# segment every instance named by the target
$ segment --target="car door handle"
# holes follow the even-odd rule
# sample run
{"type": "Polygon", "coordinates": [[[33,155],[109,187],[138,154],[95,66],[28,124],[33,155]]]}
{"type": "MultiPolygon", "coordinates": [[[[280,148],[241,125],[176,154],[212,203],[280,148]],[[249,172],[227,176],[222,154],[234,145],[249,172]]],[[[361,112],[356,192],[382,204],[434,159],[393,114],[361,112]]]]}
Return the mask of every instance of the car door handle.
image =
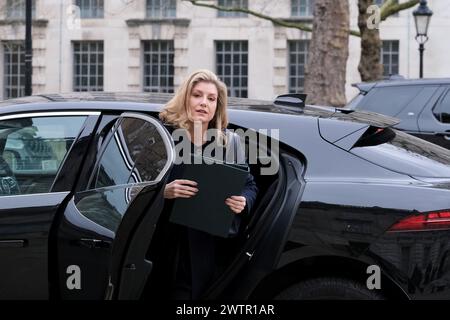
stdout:
{"type": "Polygon", "coordinates": [[[97,248],[110,248],[111,246],[111,242],[97,239],[93,239],[81,238],[83,239],[79,239],[76,243],[80,246],[92,249],[97,248]]]}
{"type": "Polygon", "coordinates": [[[27,243],[27,241],[25,240],[0,240],[0,248],[18,248],[25,247],[27,243]]]}

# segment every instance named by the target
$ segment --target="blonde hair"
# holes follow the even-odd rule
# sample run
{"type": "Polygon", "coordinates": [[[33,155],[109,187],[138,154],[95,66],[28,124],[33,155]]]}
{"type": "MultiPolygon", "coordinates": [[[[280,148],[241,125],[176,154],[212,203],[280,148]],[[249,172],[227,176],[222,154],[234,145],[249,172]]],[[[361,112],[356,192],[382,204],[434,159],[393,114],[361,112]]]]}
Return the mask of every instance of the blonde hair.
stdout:
{"type": "Polygon", "coordinates": [[[225,144],[227,139],[222,130],[228,126],[227,105],[227,89],[225,84],[212,72],[206,69],[202,69],[194,72],[184,81],[177,91],[175,95],[166,105],[159,115],[160,119],[166,123],[188,130],[190,127],[191,122],[188,116],[188,104],[190,95],[194,87],[200,82],[206,82],[213,83],[216,87],[218,92],[216,113],[213,118],[209,123],[209,128],[214,128],[218,130],[217,135],[225,144]]]}

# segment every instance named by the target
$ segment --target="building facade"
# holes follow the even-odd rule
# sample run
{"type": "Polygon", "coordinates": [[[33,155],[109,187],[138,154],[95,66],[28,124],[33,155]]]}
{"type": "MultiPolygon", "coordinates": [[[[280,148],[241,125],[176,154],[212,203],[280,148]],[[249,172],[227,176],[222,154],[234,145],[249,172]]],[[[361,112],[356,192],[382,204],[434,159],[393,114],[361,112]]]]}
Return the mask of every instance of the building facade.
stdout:
{"type": "MultiPolygon", "coordinates": [[[[173,92],[188,73],[199,68],[205,68],[215,71],[228,86],[231,96],[272,100],[276,95],[288,92],[302,92],[309,44],[311,33],[274,26],[271,22],[241,13],[229,12],[219,12],[213,9],[195,6],[184,0],[33,0],[33,94],[81,91],[173,92]]],[[[24,91],[24,34],[25,0],[0,0],[0,100],[23,95],[24,91]]],[[[414,21],[411,8],[391,17],[381,24],[380,32],[383,42],[382,59],[385,75],[400,74],[408,78],[417,78],[419,73],[419,61],[418,46],[414,39],[415,35],[414,21]]],[[[450,73],[450,61],[446,60],[450,45],[447,34],[450,29],[450,4],[448,0],[428,0],[429,5],[434,12],[429,32],[431,38],[426,45],[424,70],[426,77],[447,77],[450,73]]],[[[210,2],[225,6],[240,6],[290,21],[312,22],[312,0],[215,0],[210,2]]],[[[351,36],[347,73],[346,93],[349,100],[357,93],[351,84],[361,81],[357,68],[360,56],[360,38],[351,36]]],[[[357,31],[357,0],[350,0],[351,28],[357,31]]],[[[378,5],[384,0],[375,0],[378,5]]]]}

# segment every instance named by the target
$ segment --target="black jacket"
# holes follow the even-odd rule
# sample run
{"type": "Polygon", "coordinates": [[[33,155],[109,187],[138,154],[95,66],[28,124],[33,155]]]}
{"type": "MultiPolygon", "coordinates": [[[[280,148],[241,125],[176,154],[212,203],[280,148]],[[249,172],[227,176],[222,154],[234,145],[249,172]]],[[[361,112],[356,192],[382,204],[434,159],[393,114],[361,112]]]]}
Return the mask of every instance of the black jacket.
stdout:
{"type": "MultiPolygon", "coordinates": [[[[170,292],[166,293],[173,299],[199,299],[210,283],[219,275],[233,255],[236,243],[233,239],[245,227],[241,221],[248,221],[257,196],[258,190],[253,175],[249,173],[246,180],[245,186],[241,194],[246,198],[246,207],[242,213],[235,215],[228,239],[221,238],[190,228],[170,223],[168,219],[174,200],[166,200],[163,211],[165,227],[159,230],[165,230],[161,238],[165,242],[164,249],[156,259],[153,277],[156,282],[160,281],[160,287],[168,288],[170,292]]],[[[242,148],[239,136],[226,130],[228,143],[224,161],[245,164],[244,148],[242,148]]],[[[183,164],[174,165],[167,183],[179,178],[183,164]]],[[[209,143],[216,143],[212,141],[202,145],[203,151],[209,143]]],[[[191,151],[193,154],[195,146],[191,143],[191,151]]]]}

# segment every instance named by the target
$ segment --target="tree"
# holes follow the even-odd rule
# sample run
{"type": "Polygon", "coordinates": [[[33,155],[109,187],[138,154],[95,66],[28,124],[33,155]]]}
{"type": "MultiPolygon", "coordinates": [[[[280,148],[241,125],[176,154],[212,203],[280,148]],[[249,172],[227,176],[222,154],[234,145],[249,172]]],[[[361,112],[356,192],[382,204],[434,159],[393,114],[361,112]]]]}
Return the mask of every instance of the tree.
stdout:
{"type": "MultiPolygon", "coordinates": [[[[367,22],[371,15],[367,12],[367,8],[373,4],[373,0],[358,0],[359,17],[358,20],[359,31],[348,29],[348,33],[353,36],[361,37],[361,56],[358,69],[363,81],[377,80],[382,77],[382,69],[380,63],[381,42],[378,29],[368,29],[367,22]]],[[[297,29],[308,32],[312,32],[313,28],[308,24],[289,21],[284,19],[275,17],[241,7],[229,7],[219,6],[208,1],[194,0],[185,0],[195,5],[223,11],[234,12],[243,12],[265,20],[271,21],[274,25],[297,29]]],[[[399,12],[410,8],[418,4],[420,0],[408,0],[400,3],[395,0],[386,0],[380,10],[380,21],[383,22],[389,17],[399,12]]],[[[331,104],[334,99],[331,97],[322,97],[326,104],[331,104]]],[[[312,55],[318,54],[310,48],[312,55]]],[[[330,15],[329,19],[337,19],[330,15]]],[[[342,77],[337,77],[335,81],[338,81],[342,77]]],[[[332,85],[337,88],[338,83],[332,85]]],[[[335,45],[333,41],[329,45],[335,45]]],[[[340,89],[344,95],[344,89],[340,89]]],[[[344,66],[344,75],[345,73],[345,63],[344,66]]],[[[318,81],[313,79],[313,82],[318,81]]],[[[316,0],[320,2],[323,0],[316,0]]]]}
{"type": "MultiPolygon", "coordinates": [[[[373,0],[358,0],[358,6],[359,14],[358,19],[359,35],[361,38],[361,56],[358,68],[362,81],[375,81],[381,79],[383,75],[383,71],[380,59],[382,42],[381,41],[378,28],[369,29],[368,22],[371,18],[372,12],[368,12],[368,8],[373,4],[373,0]]],[[[419,3],[419,0],[411,0],[401,3],[396,0],[386,0],[380,9],[380,21],[384,21],[389,17],[403,10],[410,8],[419,3]]],[[[354,35],[358,35],[356,32],[354,35]]]]}
{"type": "Polygon", "coordinates": [[[345,91],[346,67],[349,51],[348,47],[349,39],[349,5],[348,1],[323,0],[316,0],[315,3],[312,36],[310,50],[313,54],[309,54],[308,66],[305,73],[305,90],[308,94],[308,102],[312,104],[342,106],[346,104],[345,91]]]}
{"type": "Polygon", "coordinates": [[[373,4],[373,0],[358,0],[358,7],[359,12],[358,19],[358,26],[360,31],[361,41],[361,56],[358,68],[362,81],[374,81],[379,79],[382,77],[383,71],[380,59],[381,49],[381,41],[378,28],[368,29],[368,22],[372,13],[368,13],[368,8],[373,4]]]}

